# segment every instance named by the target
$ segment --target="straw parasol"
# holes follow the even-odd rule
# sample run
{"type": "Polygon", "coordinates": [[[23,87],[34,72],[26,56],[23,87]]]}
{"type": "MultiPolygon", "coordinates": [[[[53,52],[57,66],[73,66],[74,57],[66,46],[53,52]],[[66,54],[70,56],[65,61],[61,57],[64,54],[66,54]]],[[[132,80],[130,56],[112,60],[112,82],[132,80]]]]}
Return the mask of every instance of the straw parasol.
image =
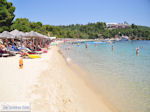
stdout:
{"type": "Polygon", "coordinates": [[[32,32],[27,32],[25,36],[27,37],[36,38],[41,38],[42,37],[41,34],[37,33],[38,32],[30,31],[32,32]]]}
{"type": "Polygon", "coordinates": [[[14,35],[11,34],[7,31],[3,31],[5,32],[0,33],[0,38],[3,39],[14,39],[15,38],[14,35]]]}
{"type": "Polygon", "coordinates": [[[48,36],[44,35],[42,35],[42,38],[47,39],[48,39],[48,36]]]}
{"type": "Polygon", "coordinates": [[[17,38],[22,38],[26,36],[27,35],[23,32],[19,31],[15,29],[16,30],[14,30],[9,33],[13,35],[17,38]]]}

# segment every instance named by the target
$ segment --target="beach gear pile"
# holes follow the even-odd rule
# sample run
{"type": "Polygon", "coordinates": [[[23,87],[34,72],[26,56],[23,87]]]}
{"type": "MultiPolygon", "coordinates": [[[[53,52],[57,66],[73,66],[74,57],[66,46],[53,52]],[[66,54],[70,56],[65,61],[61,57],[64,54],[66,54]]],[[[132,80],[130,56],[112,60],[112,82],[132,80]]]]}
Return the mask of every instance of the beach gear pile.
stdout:
{"type": "Polygon", "coordinates": [[[43,53],[47,53],[51,42],[52,42],[57,38],[55,37],[49,37],[33,31],[25,33],[17,30],[14,30],[10,32],[6,31],[3,31],[5,32],[0,33],[0,57],[5,57],[14,56],[18,54],[22,57],[25,58],[30,58],[32,59],[37,58],[41,58],[41,54],[43,53]]]}

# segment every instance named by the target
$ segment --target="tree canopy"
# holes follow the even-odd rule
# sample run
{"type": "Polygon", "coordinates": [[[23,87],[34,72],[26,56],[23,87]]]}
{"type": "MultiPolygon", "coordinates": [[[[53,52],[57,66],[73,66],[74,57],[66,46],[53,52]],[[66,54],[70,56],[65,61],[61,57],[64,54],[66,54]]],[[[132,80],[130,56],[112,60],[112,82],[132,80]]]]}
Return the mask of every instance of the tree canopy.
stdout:
{"type": "MultiPolygon", "coordinates": [[[[100,22],[84,24],[79,24],[63,25],[59,26],[49,25],[44,25],[40,22],[31,22],[29,19],[25,18],[18,18],[14,20],[13,20],[15,16],[14,14],[15,8],[11,2],[7,2],[6,0],[0,0],[0,32],[7,30],[7,31],[16,29],[25,32],[34,31],[47,35],[49,34],[49,36],[55,36],[59,38],[76,38],[87,39],[106,38],[113,38],[113,37],[125,35],[130,37],[130,39],[145,39],[150,40],[150,27],[143,26],[139,26],[134,24],[131,24],[130,27],[123,28],[119,28],[111,29],[107,28],[107,26],[105,22],[100,22]]],[[[127,24],[129,23],[125,22],[123,23],[127,24]]]]}
{"type": "Polygon", "coordinates": [[[60,36],[60,34],[61,32],[59,27],[57,26],[48,25],[44,25],[40,22],[32,22],[28,20],[30,19],[24,18],[16,18],[18,19],[14,20],[12,25],[11,26],[11,30],[17,29],[18,30],[25,32],[34,31],[44,34],[48,34],[48,33],[52,35],[50,36],[60,36]]]}
{"type": "Polygon", "coordinates": [[[0,32],[4,31],[5,30],[10,30],[10,26],[12,25],[12,22],[15,16],[14,14],[15,8],[11,2],[7,2],[6,0],[0,0],[0,32]]]}
{"type": "Polygon", "coordinates": [[[88,39],[105,38],[112,38],[116,36],[120,36],[125,35],[130,37],[130,39],[136,39],[142,40],[140,39],[145,39],[149,40],[150,38],[150,27],[140,26],[138,26],[134,24],[133,23],[130,27],[126,28],[108,29],[106,25],[106,23],[102,22],[93,23],[89,23],[84,25],[79,24],[75,24],[64,26],[66,25],[56,26],[48,25],[44,25],[40,22],[32,22],[30,21],[26,18],[17,18],[13,23],[11,27],[11,30],[17,29],[24,32],[28,32],[33,30],[34,31],[44,34],[50,34],[50,36],[55,36],[59,38],[75,38],[88,39]]]}

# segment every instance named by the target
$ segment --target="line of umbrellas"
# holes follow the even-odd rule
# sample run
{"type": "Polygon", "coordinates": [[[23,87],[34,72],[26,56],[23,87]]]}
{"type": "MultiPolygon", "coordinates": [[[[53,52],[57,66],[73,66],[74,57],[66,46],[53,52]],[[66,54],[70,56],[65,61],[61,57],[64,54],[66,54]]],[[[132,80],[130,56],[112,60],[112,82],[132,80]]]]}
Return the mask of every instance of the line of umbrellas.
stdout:
{"type": "Polygon", "coordinates": [[[55,37],[49,37],[45,35],[41,34],[37,32],[32,31],[24,33],[24,32],[16,30],[14,30],[10,32],[6,31],[5,31],[1,33],[0,34],[0,39],[13,39],[18,38],[16,39],[30,38],[36,38],[45,39],[49,39],[52,40],[57,38],[55,37]]]}

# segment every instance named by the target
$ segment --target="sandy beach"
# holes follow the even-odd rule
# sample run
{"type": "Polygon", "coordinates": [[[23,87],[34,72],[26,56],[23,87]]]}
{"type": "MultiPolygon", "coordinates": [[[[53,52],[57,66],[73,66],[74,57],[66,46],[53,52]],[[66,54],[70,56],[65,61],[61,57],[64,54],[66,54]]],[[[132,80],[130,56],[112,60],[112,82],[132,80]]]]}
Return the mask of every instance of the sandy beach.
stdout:
{"type": "Polygon", "coordinates": [[[109,108],[99,96],[96,92],[93,91],[83,79],[79,77],[79,72],[76,72],[70,68],[63,57],[59,52],[59,48],[57,47],[52,47],[47,54],[43,54],[41,59],[24,59],[24,67],[23,69],[19,69],[18,64],[19,56],[12,57],[6,58],[0,58],[0,94],[0,102],[31,102],[32,112],[112,112],[112,109],[109,108]]]}

